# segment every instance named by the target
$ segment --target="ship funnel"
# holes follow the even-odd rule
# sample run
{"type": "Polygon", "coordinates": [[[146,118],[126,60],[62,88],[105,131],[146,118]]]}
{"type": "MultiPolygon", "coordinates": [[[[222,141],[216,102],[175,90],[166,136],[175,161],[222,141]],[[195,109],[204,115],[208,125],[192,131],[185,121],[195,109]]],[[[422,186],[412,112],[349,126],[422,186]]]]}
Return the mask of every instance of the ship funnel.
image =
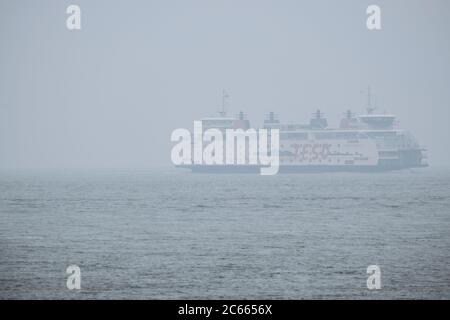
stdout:
{"type": "Polygon", "coordinates": [[[313,112],[313,117],[310,121],[310,127],[314,129],[324,129],[327,127],[328,127],[327,119],[325,118],[323,113],[318,109],[314,114],[313,112]]]}
{"type": "Polygon", "coordinates": [[[233,128],[236,129],[242,129],[246,130],[250,128],[250,124],[249,120],[246,119],[246,116],[244,112],[242,111],[240,111],[236,118],[237,119],[233,121],[233,128]]]}
{"type": "Polygon", "coordinates": [[[352,110],[348,110],[343,114],[344,116],[345,117],[341,120],[340,125],[340,129],[353,129],[357,128],[358,124],[358,121],[354,114],[350,111],[352,110]]]}
{"type": "Polygon", "coordinates": [[[270,128],[279,128],[280,126],[280,122],[278,119],[277,115],[273,112],[268,112],[270,113],[266,114],[266,117],[264,121],[264,125],[263,127],[267,129],[270,128]]]}

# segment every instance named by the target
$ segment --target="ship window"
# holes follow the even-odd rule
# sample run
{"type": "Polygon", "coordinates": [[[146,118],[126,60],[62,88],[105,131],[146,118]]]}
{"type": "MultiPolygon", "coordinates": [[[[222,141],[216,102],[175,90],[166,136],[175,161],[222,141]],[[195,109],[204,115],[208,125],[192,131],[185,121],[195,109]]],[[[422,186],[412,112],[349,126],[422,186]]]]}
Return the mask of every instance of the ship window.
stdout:
{"type": "Polygon", "coordinates": [[[380,151],[379,154],[381,156],[397,156],[397,151],[380,151]]]}
{"type": "Polygon", "coordinates": [[[379,138],[392,137],[396,135],[396,133],[394,132],[388,131],[390,132],[382,131],[372,131],[370,132],[366,132],[367,136],[369,136],[371,138],[379,138]]]}
{"type": "Polygon", "coordinates": [[[348,140],[353,139],[357,139],[358,134],[356,133],[358,132],[337,132],[336,135],[336,139],[346,139],[348,140]]]}
{"type": "Polygon", "coordinates": [[[358,132],[318,132],[316,133],[315,134],[315,138],[318,139],[336,139],[351,140],[357,140],[359,135],[358,132]]]}
{"type": "Polygon", "coordinates": [[[308,134],[304,132],[283,132],[280,134],[280,138],[282,139],[289,140],[307,140],[308,138],[308,134]]]}
{"type": "Polygon", "coordinates": [[[358,133],[357,138],[360,139],[367,139],[368,137],[366,134],[362,133],[358,133]]]}
{"type": "Polygon", "coordinates": [[[318,139],[334,139],[335,137],[335,136],[333,132],[318,132],[314,134],[315,138],[318,139]]]}

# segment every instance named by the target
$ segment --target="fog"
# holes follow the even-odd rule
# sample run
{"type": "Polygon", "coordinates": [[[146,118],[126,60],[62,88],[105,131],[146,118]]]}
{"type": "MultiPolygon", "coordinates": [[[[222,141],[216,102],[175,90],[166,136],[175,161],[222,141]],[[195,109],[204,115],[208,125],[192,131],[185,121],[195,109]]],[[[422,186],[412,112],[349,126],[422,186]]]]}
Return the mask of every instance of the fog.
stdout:
{"type": "Polygon", "coordinates": [[[430,166],[449,164],[450,112],[450,4],[449,0],[411,1],[352,0],[344,1],[255,0],[65,1],[12,1],[0,0],[0,168],[141,168],[170,165],[170,133],[177,128],[192,128],[195,119],[216,114],[220,107],[222,90],[226,89],[231,96],[228,108],[230,116],[244,110],[254,127],[260,126],[266,112],[275,111],[282,120],[308,121],[312,112],[318,108],[325,113],[330,124],[336,125],[346,109],[362,114],[366,104],[365,90],[370,84],[378,111],[396,114],[402,128],[410,130],[428,151],[430,166]],[[366,26],[366,8],[370,3],[381,6],[382,31],[369,31],[366,26]],[[81,30],[66,29],[66,6],[77,3],[81,8],[81,30]]]}

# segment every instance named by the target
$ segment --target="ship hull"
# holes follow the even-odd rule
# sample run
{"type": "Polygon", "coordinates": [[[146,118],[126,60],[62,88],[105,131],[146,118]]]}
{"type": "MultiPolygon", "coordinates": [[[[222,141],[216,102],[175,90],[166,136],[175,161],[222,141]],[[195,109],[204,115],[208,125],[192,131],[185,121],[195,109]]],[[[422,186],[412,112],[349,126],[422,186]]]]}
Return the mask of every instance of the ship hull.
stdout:
{"type": "MultiPolygon", "coordinates": [[[[335,165],[331,166],[323,165],[287,165],[279,167],[279,173],[314,173],[337,172],[380,172],[416,168],[425,167],[428,165],[417,165],[411,166],[396,164],[387,164],[385,165],[376,165],[372,166],[364,165],[359,166],[357,165],[341,165],[339,166],[335,165]]],[[[261,166],[253,165],[190,165],[186,166],[180,166],[178,167],[190,169],[194,173],[203,173],[226,174],[240,173],[245,174],[260,174],[261,166]]]]}

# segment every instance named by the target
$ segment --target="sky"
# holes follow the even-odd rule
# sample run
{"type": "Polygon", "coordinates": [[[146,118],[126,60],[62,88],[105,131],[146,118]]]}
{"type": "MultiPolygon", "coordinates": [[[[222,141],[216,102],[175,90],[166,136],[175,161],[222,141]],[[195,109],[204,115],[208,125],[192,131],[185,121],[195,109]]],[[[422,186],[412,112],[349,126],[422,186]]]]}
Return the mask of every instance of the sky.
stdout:
{"type": "Polygon", "coordinates": [[[195,119],[216,114],[220,107],[223,89],[230,93],[229,116],[244,110],[254,127],[259,127],[268,111],[276,112],[282,121],[308,122],[312,112],[318,108],[327,115],[330,125],[337,125],[345,109],[363,114],[366,103],[365,89],[370,85],[379,111],[397,115],[401,127],[410,131],[428,151],[430,165],[450,165],[450,1],[446,0],[313,0],[180,0],[116,1],[0,0],[0,168],[141,168],[170,165],[171,133],[176,128],[192,128],[195,119]],[[372,3],[381,7],[382,30],[369,31],[366,26],[366,9],[372,3]],[[66,9],[71,3],[81,7],[81,30],[66,29],[66,9]]]}

